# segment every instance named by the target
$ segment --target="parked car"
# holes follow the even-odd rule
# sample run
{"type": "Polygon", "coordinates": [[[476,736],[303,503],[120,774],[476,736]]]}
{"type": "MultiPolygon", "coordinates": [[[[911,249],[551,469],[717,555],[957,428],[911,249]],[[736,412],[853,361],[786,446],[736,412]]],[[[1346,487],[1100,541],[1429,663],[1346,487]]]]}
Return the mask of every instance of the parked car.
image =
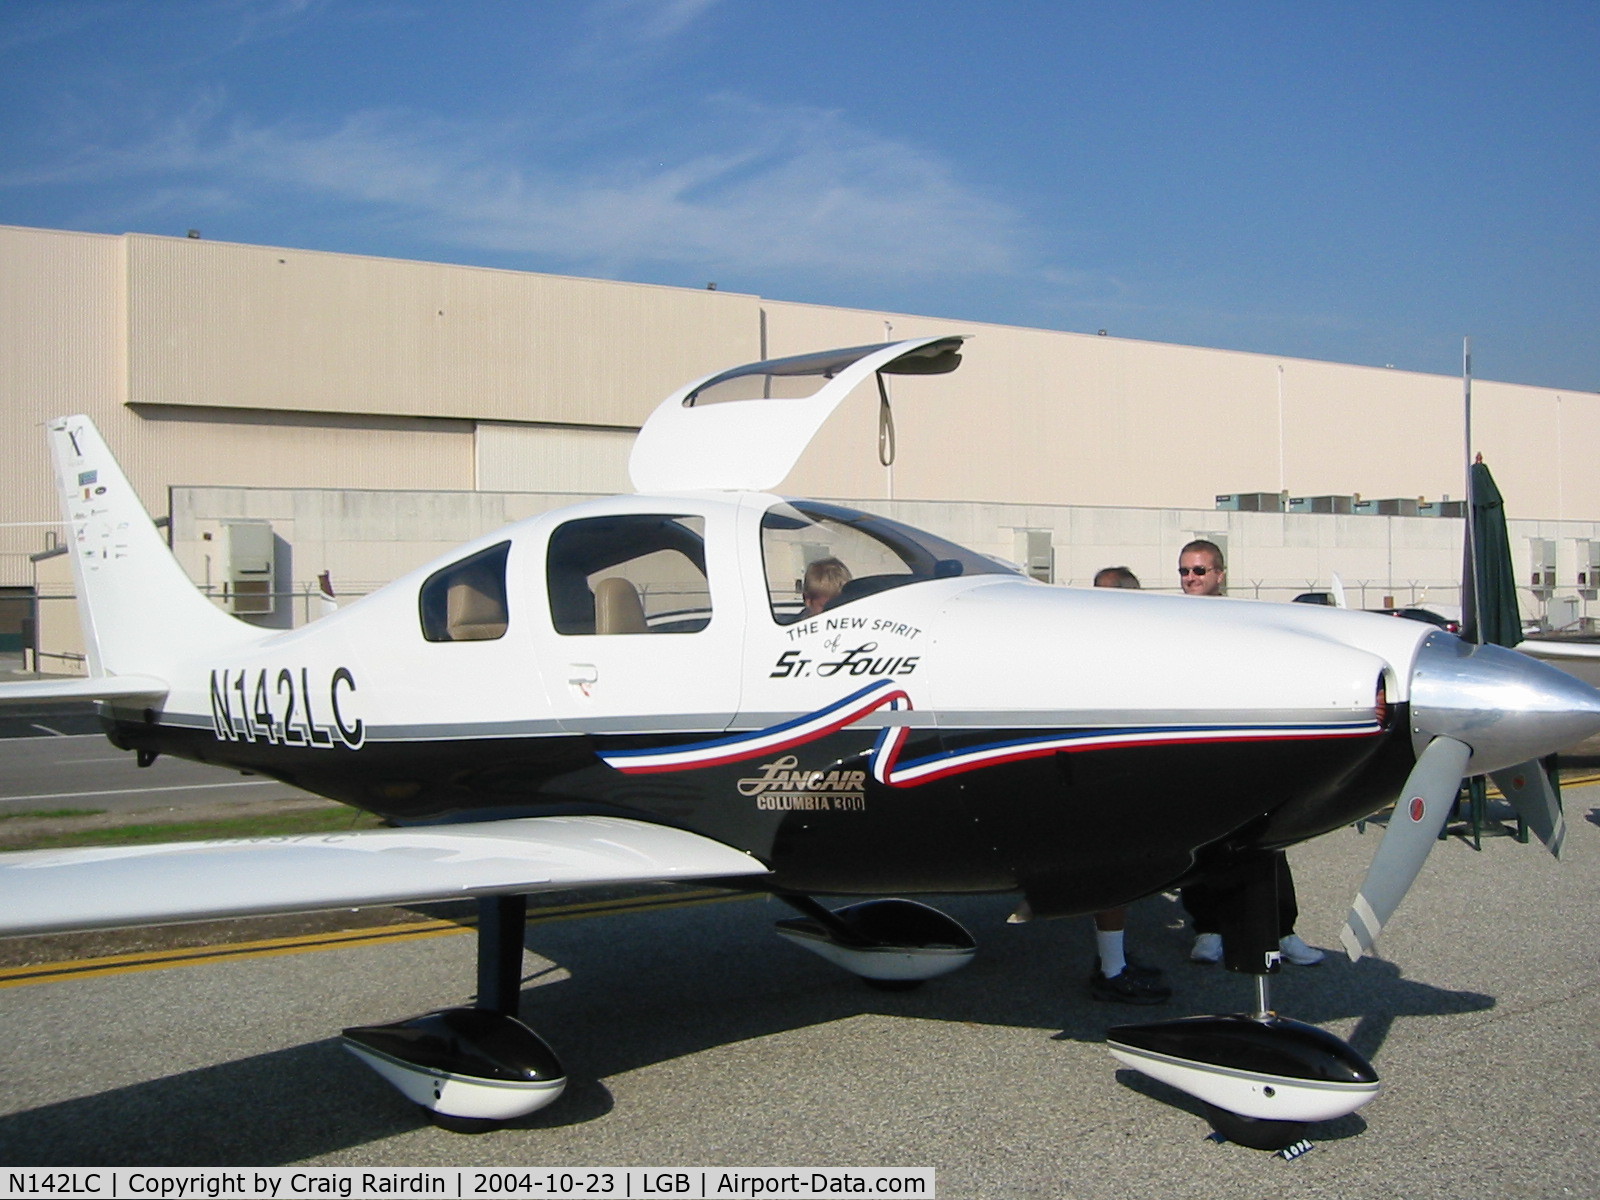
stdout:
{"type": "Polygon", "coordinates": [[[1460,634],[1460,623],[1452,619],[1431,610],[1417,607],[1405,607],[1393,609],[1372,610],[1407,619],[1421,621],[1435,625],[1453,634],[1460,634]]]}

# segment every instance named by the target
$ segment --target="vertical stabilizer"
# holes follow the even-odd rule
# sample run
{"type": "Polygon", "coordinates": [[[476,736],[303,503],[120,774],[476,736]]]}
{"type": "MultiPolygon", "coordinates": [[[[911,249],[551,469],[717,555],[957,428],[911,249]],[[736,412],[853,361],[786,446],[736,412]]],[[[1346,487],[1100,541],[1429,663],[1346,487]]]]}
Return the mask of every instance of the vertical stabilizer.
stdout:
{"type": "Polygon", "coordinates": [[[81,414],[50,421],[50,439],[71,547],[75,580],[91,675],[164,674],[167,663],[201,652],[211,646],[248,640],[255,630],[221,611],[195,588],[174,557],[91,420],[81,414]]]}

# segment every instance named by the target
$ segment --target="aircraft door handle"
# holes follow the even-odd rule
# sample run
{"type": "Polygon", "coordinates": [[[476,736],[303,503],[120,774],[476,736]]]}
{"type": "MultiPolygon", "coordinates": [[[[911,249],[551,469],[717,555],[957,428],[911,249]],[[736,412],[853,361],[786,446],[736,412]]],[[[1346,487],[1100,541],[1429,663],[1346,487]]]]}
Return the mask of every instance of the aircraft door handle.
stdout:
{"type": "Polygon", "coordinates": [[[598,680],[598,670],[594,664],[575,663],[569,665],[569,684],[587,697],[591,694],[591,688],[598,680]]]}

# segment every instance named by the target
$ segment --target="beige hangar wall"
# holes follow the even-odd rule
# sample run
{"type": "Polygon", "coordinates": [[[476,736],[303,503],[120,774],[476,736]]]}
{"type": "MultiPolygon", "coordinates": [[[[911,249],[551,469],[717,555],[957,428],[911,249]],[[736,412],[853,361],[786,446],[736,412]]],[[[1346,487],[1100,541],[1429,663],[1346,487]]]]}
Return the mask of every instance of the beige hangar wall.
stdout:
{"type": "MultiPolygon", "coordinates": [[[[153,514],[168,512],[170,488],[401,490],[420,494],[622,491],[632,432],[661,398],[691,378],[740,362],[904,336],[971,334],[962,368],[951,376],[891,378],[898,458],[888,470],[877,463],[878,397],[871,385],[856,390],[779,491],[876,502],[922,502],[992,552],[1018,558],[1019,530],[1049,528],[1063,580],[1117,549],[1160,571],[1170,534],[1228,528],[1233,518],[1209,511],[1216,493],[1285,490],[1295,495],[1358,493],[1368,498],[1461,496],[1461,384],[1456,378],[902,314],[809,305],[737,294],[132,234],[122,237],[0,227],[0,436],[7,438],[10,486],[0,490],[0,587],[50,577],[28,558],[61,530],[41,429],[48,417],[82,410],[99,423],[153,514]],[[1045,506],[1049,519],[1018,515],[1026,506],[1045,506]],[[974,518],[970,504],[1009,506],[974,518]]],[[[1513,538],[1521,571],[1535,536],[1556,542],[1562,585],[1575,581],[1590,521],[1600,520],[1600,478],[1589,466],[1600,443],[1600,395],[1477,381],[1475,443],[1495,471],[1512,515],[1540,532],[1513,538]]],[[[1314,578],[1341,555],[1376,576],[1372,528],[1334,521],[1334,544],[1285,524],[1239,566],[1254,578],[1314,578]]],[[[413,520],[438,524],[404,531],[409,550],[375,544],[349,560],[350,577],[366,585],[425,547],[446,544],[460,516],[448,504],[415,507],[413,520]]],[[[1445,557],[1435,530],[1418,525],[1410,572],[1431,577],[1445,557]]],[[[294,562],[301,583],[320,569],[310,546],[294,562]]],[[[1384,536],[1385,571],[1395,544],[1384,536]]]]}
{"type": "MultiPolygon", "coordinates": [[[[1369,499],[1464,496],[1462,390],[1460,378],[1095,336],[763,301],[771,354],[881,340],[888,321],[895,337],[969,333],[962,366],[950,377],[911,377],[890,382],[899,445],[891,485],[896,498],[1209,508],[1219,493],[1287,491],[1296,496],[1358,494],[1369,499]]],[[[1600,517],[1600,473],[1588,468],[1600,446],[1600,395],[1476,380],[1474,384],[1474,440],[1518,516],[1556,519],[1600,517]]],[[[889,496],[891,474],[877,464],[877,392],[870,386],[856,390],[783,486],[787,492],[828,487],[830,495],[889,496]]]]}

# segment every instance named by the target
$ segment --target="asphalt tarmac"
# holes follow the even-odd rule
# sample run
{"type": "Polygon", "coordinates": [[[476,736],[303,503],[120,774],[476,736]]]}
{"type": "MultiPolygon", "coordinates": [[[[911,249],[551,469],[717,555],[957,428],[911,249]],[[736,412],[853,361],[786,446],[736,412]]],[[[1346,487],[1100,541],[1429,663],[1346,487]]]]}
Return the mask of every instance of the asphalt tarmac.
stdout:
{"type": "Polygon", "coordinates": [[[56,702],[0,713],[0,819],[24,813],[56,811],[143,812],[194,808],[224,803],[308,802],[319,799],[279,781],[204,764],[161,756],[147,768],[138,767],[134,753],[117,749],[101,732],[99,720],[86,704],[56,702]]]}
{"type": "MultiPolygon", "coordinates": [[[[1600,1126],[1600,786],[1566,791],[1569,831],[1564,862],[1504,836],[1441,842],[1383,941],[1384,959],[1350,964],[1334,949],[1319,968],[1289,968],[1275,981],[1275,1008],[1338,1032],[1374,1061],[1387,1088],[1360,1114],[1312,1128],[1313,1151],[1293,1161],[1213,1140],[1192,1099],[1115,1064],[1102,1045],[1112,1023],[1250,1007],[1249,981],[1183,961],[1188,944],[1175,901],[1160,896],[1134,906],[1129,943],[1140,958],[1165,968],[1176,998],[1166,1007],[1132,1009],[1092,1002],[1083,992],[1093,950],[1088,919],[1005,926],[1006,897],[950,898],[940,904],[975,932],[981,952],[969,968],[909,993],[876,993],[769,932],[787,909],[759,899],[539,922],[530,928],[523,1015],[561,1054],[572,1082],[562,1100],[510,1129],[470,1138],[437,1130],[336,1043],[339,1028],[471,1001],[474,939],[458,933],[225,957],[121,974],[83,973],[0,989],[0,1165],[15,1166],[164,1165],[533,1166],[935,1166],[940,1197],[1535,1197],[1600,1195],[1600,1170],[1588,1140],[1600,1126]]],[[[1381,831],[1342,830],[1291,852],[1307,939],[1330,947],[1381,831]]]]}

